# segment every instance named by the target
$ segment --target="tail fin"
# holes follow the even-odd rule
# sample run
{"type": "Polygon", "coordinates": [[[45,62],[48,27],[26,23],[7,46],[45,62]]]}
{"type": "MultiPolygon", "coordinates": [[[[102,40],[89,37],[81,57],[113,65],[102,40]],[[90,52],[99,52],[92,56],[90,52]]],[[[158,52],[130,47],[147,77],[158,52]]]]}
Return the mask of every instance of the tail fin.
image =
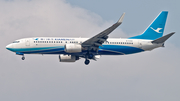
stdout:
{"type": "Polygon", "coordinates": [[[143,33],[143,34],[136,36],[128,38],[131,39],[143,39],[154,40],[163,36],[164,28],[165,26],[168,13],[168,11],[162,11],[155,19],[143,33]]]}

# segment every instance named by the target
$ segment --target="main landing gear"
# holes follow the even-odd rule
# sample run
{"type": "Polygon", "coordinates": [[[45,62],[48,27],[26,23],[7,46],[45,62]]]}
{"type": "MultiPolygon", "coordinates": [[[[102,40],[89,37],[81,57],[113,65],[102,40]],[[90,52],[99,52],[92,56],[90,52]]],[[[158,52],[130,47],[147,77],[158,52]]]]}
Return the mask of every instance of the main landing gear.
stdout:
{"type": "Polygon", "coordinates": [[[87,65],[90,63],[90,60],[86,59],[84,63],[87,65]]]}
{"type": "Polygon", "coordinates": [[[90,61],[89,59],[93,59],[94,55],[88,52],[87,53],[85,56],[85,63],[84,61],[85,65],[87,65],[91,62],[90,61]]]}

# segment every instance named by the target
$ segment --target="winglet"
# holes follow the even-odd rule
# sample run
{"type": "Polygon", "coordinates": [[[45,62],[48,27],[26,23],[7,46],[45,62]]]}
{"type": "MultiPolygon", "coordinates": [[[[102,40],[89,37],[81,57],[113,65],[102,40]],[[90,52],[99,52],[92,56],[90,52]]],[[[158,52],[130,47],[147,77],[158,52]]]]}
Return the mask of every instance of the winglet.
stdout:
{"type": "Polygon", "coordinates": [[[171,33],[166,35],[151,42],[153,43],[160,44],[158,43],[163,43],[170,37],[174,34],[176,33],[174,32],[171,33]]]}
{"type": "Polygon", "coordinates": [[[124,12],[118,21],[118,23],[122,23],[123,19],[125,15],[125,14],[124,12]]]}

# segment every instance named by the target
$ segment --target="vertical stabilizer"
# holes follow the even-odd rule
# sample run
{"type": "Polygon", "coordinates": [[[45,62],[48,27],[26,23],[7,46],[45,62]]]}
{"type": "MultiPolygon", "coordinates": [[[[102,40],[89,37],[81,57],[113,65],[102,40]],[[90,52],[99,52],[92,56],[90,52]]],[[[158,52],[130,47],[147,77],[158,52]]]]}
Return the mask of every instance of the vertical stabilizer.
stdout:
{"type": "Polygon", "coordinates": [[[143,39],[154,40],[163,36],[163,34],[165,26],[168,13],[168,11],[162,11],[154,20],[147,28],[143,33],[143,34],[136,36],[128,38],[130,39],[143,39]]]}

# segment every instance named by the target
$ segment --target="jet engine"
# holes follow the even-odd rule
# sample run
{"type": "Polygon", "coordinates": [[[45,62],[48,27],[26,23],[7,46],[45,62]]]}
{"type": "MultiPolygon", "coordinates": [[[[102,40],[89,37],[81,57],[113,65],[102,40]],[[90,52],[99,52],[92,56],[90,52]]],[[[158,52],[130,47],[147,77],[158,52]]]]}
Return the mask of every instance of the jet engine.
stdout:
{"type": "Polygon", "coordinates": [[[79,60],[79,57],[78,56],[70,55],[59,55],[59,61],[62,62],[76,62],[74,61],[79,60]]]}
{"type": "Polygon", "coordinates": [[[66,44],[65,47],[65,52],[70,53],[75,53],[82,52],[82,46],[79,44],[66,44]]]}

